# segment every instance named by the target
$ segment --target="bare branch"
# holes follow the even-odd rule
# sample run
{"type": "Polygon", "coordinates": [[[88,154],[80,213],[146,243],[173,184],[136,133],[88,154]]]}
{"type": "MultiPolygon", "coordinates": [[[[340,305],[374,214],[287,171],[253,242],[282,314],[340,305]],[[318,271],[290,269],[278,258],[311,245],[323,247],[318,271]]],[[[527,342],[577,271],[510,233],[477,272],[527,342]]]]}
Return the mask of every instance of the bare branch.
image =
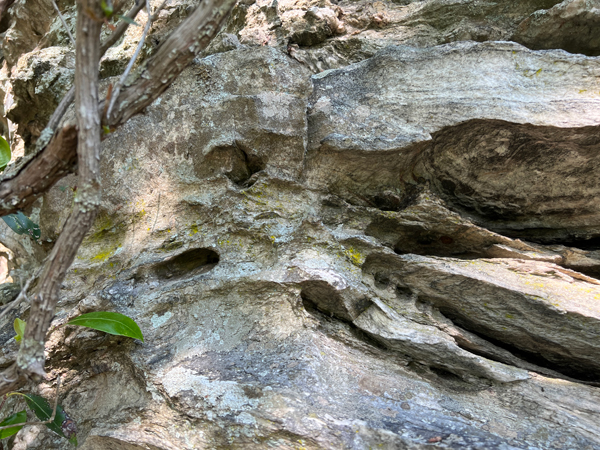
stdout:
{"type": "Polygon", "coordinates": [[[24,165],[15,173],[7,176],[0,184],[0,214],[5,215],[13,213],[26,208],[34,202],[59,180],[67,174],[72,172],[77,163],[76,147],[77,143],[77,133],[75,125],[69,125],[60,130],[50,142],[43,152],[39,153],[24,165]]]}
{"type": "Polygon", "coordinates": [[[100,34],[102,23],[92,18],[100,16],[99,2],[92,0],[80,0],[78,8],[75,85],[76,89],[76,103],[75,108],[78,126],[77,149],[79,184],[74,208],[65,225],[42,270],[37,294],[32,299],[30,316],[17,358],[17,366],[22,372],[31,376],[42,376],[44,372],[44,345],[47,332],[54,315],[59,289],[82,241],[94,221],[100,201],[100,119],[98,111],[98,69],[100,54],[100,34]]]}
{"type": "Polygon", "coordinates": [[[25,284],[22,288],[19,294],[16,299],[9,303],[6,307],[0,314],[0,320],[10,311],[20,304],[22,300],[27,299],[27,291],[31,282],[34,279],[35,275],[33,277],[29,278],[25,284]]]}
{"type": "Polygon", "coordinates": [[[153,22],[157,20],[159,16],[160,11],[165,7],[169,0],[163,0],[163,1],[155,10],[151,17],[151,21],[153,22]]]}
{"type": "Polygon", "coordinates": [[[125,122],[134,115],[139,113],[161,95],[201,50],[205,48],[218,32],[236,2],[235,0],[204,0],[191,14],[163,43],[152,58],[148,62],[146,68],[135,82],[120,93],[116,101],[118,106],[112,114],[105,119],[111,128],[115,128],[125,122]]]}
{"type": "MultiPolygon", "coordinates": [[[[203,50],[217,33],[234,5],[236,0],[205,0],[198,7],[169,37],[159,48],[156,54],[149,60],[146,68],[136,82],[122,91],[118,97],[115,110],[107,120],[110,127],[114,130],[134,115],[139,113],[161,95],[199,52],[203,50]]],[[[73,125],[67,125],[55,135],[48,145],[15,174],[0,182],[0,214],[5,215],[15,212],[28,206],[71,170],[77,159],[75,151],[76,137],[73,125]]],[[[103,109],[103,101],[98,107],[103,109]]]]}
{"type": "MultiPolygon", "coordinates": [[[[52,130],[53,133],[59,125],[60,121],[75,98],[75,89],[73,86],[65,95],[55,110],[48,123],[46,128],[52,130]]],[[[101,56],[115,43],[119,40],[128,28],[130,24],[125,21],[121,21],[121,22],[106,40],[102,43],[100,51],[101,56]]],[[[131,9],[125,16],[130,19],[134,19],[144,6],[144,2],[134,2],[134,5],[131,9]]],[[[162,8],[166,2],[165,2],[158,8],[162,8]]]]}
{"type": "MultiPolygon", "coordinates": [[[[106,40],[102,43],[100,52],[102,56],[113,44],[115,44],[126,31],[130,24],[125,21],[121,21],[121,22],[106,40]]],[[[131,9],[125,16],[126,17],[133,20],[141,10],[144,6],[144,2],[138,2],[136,1],[131,9]]]]}
{"type": "Polygon", "coordinates": [[[71,41],[71,42],[75,47],[75,40],[71,33],[71,32],[67,24],[58,7],[55,1],[56,0],[52,0],[52,2],[53,6],[57,13],[69,37],[71,41]]]}
{"type": "Polygon", "coordinates": [[[112,94],[106,114],[108,116],[110,116],[116,100],[138,56],[145,42],[147,34],[150,28],[152,21],[152,15],[150,9],[149,0],[145,0],[147,15],[148,16],[147,21],[137,47],[128,64],[125,70],[118,81],[113,88],[112,94]]]}

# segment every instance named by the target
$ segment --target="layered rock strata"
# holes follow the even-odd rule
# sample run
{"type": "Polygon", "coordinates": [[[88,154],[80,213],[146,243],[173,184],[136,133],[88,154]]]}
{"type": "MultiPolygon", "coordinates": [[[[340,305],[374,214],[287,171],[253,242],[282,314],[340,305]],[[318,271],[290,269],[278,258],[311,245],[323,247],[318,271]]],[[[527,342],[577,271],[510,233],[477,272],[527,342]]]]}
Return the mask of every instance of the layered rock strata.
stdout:
{"type": "MultiPolygon", "coordinates": [[[[158,101],[104,141],[102,167],[104,185],[102,209],[62,288],[60,305],[47,346],[49,379],[63,375],[61,402],[78,424],[81,449],[312,448],[482,448],[491,449],[600,448],[600,268],[598,184],[600,105],[598,82],[600,59],[570,52],[566,35],[549,51],[532,44],[534,22],[579,8],[594,21],[595,7],[576,1],[485,2],[437,0],[418,2],[240,2],[225,31],[158,101]],[[61,324],[80,313],[102,310],[118,311],[138,321],[144,333],[144,343],[61,324]]],[[[43,245],[17,239],[3,224],[0,231],[16,284],[19,271],[31,270],[51,248],[69,213],[78,181],[74,175],[62,179],[29,213],[42,227],[43,245]]],[[[43,58],[65,61],[44,72],[44,80],[68,80],[70,55],[59,39],[54,46],[26,52],[14,61],[32,61],[4,78],[4,89],[16,98],[8,118],[31,133],[35,102],[52,97],[63,81],[44,84],[30,73],[43,58]],[[44,92],[31,94],[31,82],[44,92]]],[[[17,434],[14,449],[66,449],[70,445],[42,427],[31,426],[17,434]]],[[[8,365],[17,349],[11,324],[16,316],[27,319],[27,306],[0,322],[0,365],[8,365]]],[[[14,284],[2,288],[2,304],[14,296],[14,284]]],[[[51,382],[37,386],[44,395],[53,392],[51,382]]],[[[183,2],[164,19],[176,21],[183,2]]]]}

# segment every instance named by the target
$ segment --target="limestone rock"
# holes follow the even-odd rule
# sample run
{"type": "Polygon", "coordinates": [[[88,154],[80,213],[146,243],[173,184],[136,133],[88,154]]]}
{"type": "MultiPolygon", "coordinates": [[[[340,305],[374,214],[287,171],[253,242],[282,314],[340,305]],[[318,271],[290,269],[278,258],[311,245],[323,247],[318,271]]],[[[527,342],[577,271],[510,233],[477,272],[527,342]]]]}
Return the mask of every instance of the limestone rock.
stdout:
{"type": "MultiPolygon", "coordinates": [[[[513,42],[461,42],[465,40],[509,39],[530,14],[548,15],[557,1],[485,2],[447,0],[378,2],[250,1],[240,1],[226,28],[202,57],[195,60],[161,98],[104,140],[101,165],[103,198],[96,221],[61,288],[61,299],[46,346],[49,381],[27,387],[51,398],[53,377],[62,374],[61,403],[78,424],[81,449],[346,448],[420,449],[433,447],[474,449],[543,448],[593,449],[600,447],[600,311],[600,256],[598,246],[598,59],[562,51],[533,51],[513,42]],[[122,312],[141,324],[144,343],[64,324],[79,314],[100,310],[122,312]]],[[[71,56],[53,22],[36,50],[28,49],[10,74],[5,64],[5,93],[16,93],[10,116],[31,135],[59,96],[52,86],[67,89],[71,56]]],[[[16,235],[0,222],[0,240],[10,248],[11,280],[18,286],[17,270],[30,274],[50,250],[72,206],[78,177],[68,176],[27,212],[43,229],[41,245],[16,235]]],[[[39,425],[18,432],[13,449],[66,450],[70,444],[39,425]]],[[[17,350],[12,323],[16,316],[29,320],[26,303],[0,320],[0,367],[9,365],[17,350]]],[[[104,76],[114,76],[134,45],[134,28],[101,65],[104,76]]],[[[151,36],[160,40],[192,4],[181,1],[167,8],[151,36]]],[[[151,38],[143,53],[149,55],[156,44],[151,38]]],[[[3,285],[10,298],[17,287],[3,285]]],[[[4,412],[18,407],[7,402],[4,412]]]]}
{"type": "Polygon", "coordinates": [[[73,51],[63,47],[49,47],[42,50],[30,52],[22,56],[16,64],[17,75],[11,79],[12,92],[14,99],[14,103],[6,112],[9,119],[19,125],[19,133],[26,142],[35,141],[40,134],[54,110],[61,100],[64,94],[73,82],[75,67],[75,55],[73,51]]]}
{"type": "Polygon", "coordinates": [[[521,23],[513,37],[515,41],[534,49],[562,48],[572,53],[580,53],[593,56],[600,54],[600,34],[597,29],[600,22],[600,9],[597,2],[586,0],[565,0],[549,9],[537,11],[521,23]]]}
{"type": "Polygon", "coordinates": [[[240,2],[230,21],[227,31],[238,36],[242,44],[275,46],[284,49],[290,44],[299,44],[293,56],[316,72],[338,68],[367,59],[383,48],[392,45],[410,45],[420,47],[427,47],[450,42],[469,40],[479,41],[508,40],[516,30],[518,25],[536,11],[554,6],[558,0],[533,0],[510,3],[503,1],[478,2],[471,0],[442,0],[375,2],[365,1],[340,1],[288,0],[280,1],[261,0],[254,2],[240,2]]]}
{"type": "Polygon", "coordinates": [[[306,178],[313,185],[328,188],[357,202],[359,197],[380,197],[382,188],[397,192],[401,204],[410,194],[409,184],[427,183],[449,203],[467,211],[488,227],[515,236],[546,242],[587,240],[597,237],[597,176],[583,176],[580,183],[569,183],[570,174],[580,170],[597,171],[596,132],[600,117],[597,113],[598,100],[591,90],[595,81],[591,74],[600,69],[595,59],[561,52],[533,52],[513,43],[458,43],[425,49],[402,47],[391,48],[364,62],[312,77],[315,88],[310,100],[309,137],[306,178]]]}

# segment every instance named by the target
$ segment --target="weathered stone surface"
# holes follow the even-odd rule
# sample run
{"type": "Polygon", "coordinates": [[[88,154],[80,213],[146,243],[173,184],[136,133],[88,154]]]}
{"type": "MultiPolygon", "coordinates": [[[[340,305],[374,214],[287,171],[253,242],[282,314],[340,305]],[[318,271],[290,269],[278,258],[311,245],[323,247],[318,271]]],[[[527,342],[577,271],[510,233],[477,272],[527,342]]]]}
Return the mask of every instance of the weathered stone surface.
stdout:
{"type": "Polygon", "coordinates": [[[581,53],[593,56],[600,54],[600,34],[598,26],[600,22],[600,10],[596,1],[584,0],[565,0],[549,9],[537,11],[520,24],[512,39],[534,49],[562,48],[572,53],[581,53]]]}
{"type": "Polygon", "coordinates": [[[595,342],[600,329],[600,286],[595,279],[582,280],[578,274],[549,263],[507,259],[467,260],[438,259],[413,255],[400,256],[395,259],[385,258],[383,262],[377,262],[377,257],[373,255],[368,257],[365,265],[371,273],[377,273],[371,266],[385,266],[384,273],[389,276],[392,267],[397,266],[399,280],[422,301],[431,303],[445,315],[467,330],[540,357],[560,369],[577,374],[582,378],[597,379],[600,368],[598,361],[600,350],[595,342]]]}
{"type": "Polygon", "coordinates": [[[365,197],[382,197],[382,191],[395,192],[401,205],[409,198],[412,184],[426,182],[449,203],[473,214],[486,226],[511,235],[545,242],[586,240],[598,236],[598,178],[590,175],[598,171],[596,126],[600,121],[597,96],[591,93],[596,82],[594,75],[600,68],[596,59],[559,52],[533,52],[513,43],[457,43],[434,48],[420,49],[404,47],[391,48],[364,62],[313,77],[315,88],[310,101],[309,120],[310,127],[306,179],[315,186],[325,186],[356,202],[365,197]],[[571,183],[576,175],[581,182],[571,183]]]}
{"type": "Polygon", "coordinates": [[[495,1],[479,2],[471,0],[443,0],[375,2],[366,1],[292,0],[275,1],[260,0],[240,3],[232,17],[226,32],[238,34],[241,44],[274,46],[289,50],[291,56],[302,62],[314,72],[338,68],[361,61],[374,55],[378,50],[391,45],[410,45],[420,47],[427,47],[456,41],[471,40],[477,41],[508,40],[516,30],[517,26],[534,12],[543,8],[551,8],[558,0],[534,0],[517,2],[495,1]]]}
{"type": "MultiPolygon", "coordinates": [[[[63,285],[61,300],[47,343],[49,381],[27,387],[51,398],[55,376],[62,374],[61,403],[78,424],[82,449],[344,448],[593,449],[600,447],[600,347],[600,257],[598,248],[598,140],[597,59],[555,51],[533,51],[509,42],[436,44],[465,40],[507,39],[535,9],[552,7],[557,1],[485,2],[439,0],[418,2],[240,2],[228,26],[203,57],[196,60],[162,97],[103,142],[104,195],[98,218],[63,285]],[[114,310],[134,318],[144,331],[144,343],[62,323],[83,312],[114,310]],[[391,48],[360,64],[314,76],[313,72],[365,59],[390,42],[417,45],[391,48]]],[[[78,182],[75,175],[61,180],[28,214],[42,226],[41,245],[14,234],[0,221],[0,240],[10,248],[10,266],[29,274],[49,251],[69,213],[78,182]]],[[[67,449],[70,445],[41,426],[30,426],[17,434],[13,449],[67,449]]],[[[0,366],[7,366],[17,351],[12,322],[16,316],[29,320],[26,303],[0,321],[0,366]]],[[[105,75],[114,75],[135,40],[129,35],[101,67],[105,75]]],[[[8,93],[24,78],[31,87],[38,81],[24,66],[3,80],[8,93]]],[[[172,27],[188,5],[176,2],[152,36],[172,27]]],[[[45,48],[22,56],[49,62],[54,50],[45,48]]],[[[14,110],[24,114],[31,103],[22,88],[14,110]]],[[[64,37],[50,30],[45,40],[60,46],[64,37]]],[[[32,119],[14,116],[22,128],[32,119]]],[[[4,410],[16,411],[17,404],[8,402],[4,410]]],[[[12,269],[12,282],[22,280],[12,269]]]]}
{"type": "Polygon", "coordinates": [[[51,1],[47,0],[29,0],[25,1],[17,1],[9,10],[10,24],[8,29],[4,34],[2,41],[2,54],[9,66],[13,66],[21,56],[35,49],[39,41],[49,30],[52,18],[55,14],[51,1]]]}
{"type": "Polygon", "coordinates": [[[12,94],[15,102],[6,111],[7,117],[13,122],[19,124],[18,132],[26,142],[37,139],[52,113],[73,81],[75,68],[75,56],[74,51],[63,47],[49,47],[42,50],[29,52],[23,55],[15,65],[17,75],[11,78],[12,94]]]}

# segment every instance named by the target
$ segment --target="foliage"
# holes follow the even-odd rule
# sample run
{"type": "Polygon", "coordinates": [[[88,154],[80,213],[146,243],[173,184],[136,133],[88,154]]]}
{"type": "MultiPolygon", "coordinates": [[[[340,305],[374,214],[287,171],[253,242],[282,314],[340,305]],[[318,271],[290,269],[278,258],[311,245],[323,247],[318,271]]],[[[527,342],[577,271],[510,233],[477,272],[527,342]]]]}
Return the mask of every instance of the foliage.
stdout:
{"type": "Polygon", "coordinates": [[[24,335],[26,326],[26,322],[22,320],[19,318],[15,318],[15,320],[13,326],[16,333],[15,339],[18,343],[19,342],[21,341],[24,335]]]}
{"type": "MultiPolygon", "coordinates": [[[[10,416],[1,422],[0,423],[0,428],[8,425],[16,424],[25,423],[27,419],[26,412],[27,411],[23,410],[10,416]]],[[[4,439],[9,437],[17,433],[24,426],[23,425],[15,427],[0,430],[0,439],[4,439]]]]}
{"type": "MultiPolygon", "coordinates": [[[[136,322],[127,316],[113,312],[100,311],[81,315],[67,322],[68,325],[76,325],[94,329],[115,335],[130,337],[144,341],[142,333],[136,322]]],[[[57,405],[55,419],[45,425],[57,434],[69,440],[71,444],[77,446],[76,425],[60,405],[57,405]]],[[[31,410],[43,422],[48,421],[52,416],[53,409],[49,404],[47,400],[40,396],[32,394],[25,394],[18,392],[12,392],[7,396],[16,395],[22,396],[31,410]]],[[[24,410],[10,416],[0,423],[0,427],[15,424],[26,422],[26,413],[24,410]]],[[[18,343],[22,340],[26,327],[26,322],[16,317],[14,327],[16,334],[15,339],[18,343]]],[[[17,433],[24,425],[0,430],[0,439],[7,438],[17,433]]]]}
{"type": "MultiPolygon", "coordinates": [[[[60,436],[70,440],[68,441],[77,447],[76,429],[73,425],[73,422],[60,405],[57,405],[54,419],[46,424],[48,428],[60,436]]],[[[24,398],[29,408],[36,416],[40,421],[45,422],[52,418],[53,408],[49,404],[47,400],[40,396],[32,394],[26,394],[14,392],[7,395],[18,395],[24,398]]]]}
{"type": "Polygon", "coordinates": [[[0,136],[0,171],[3,171],[11,160],[11,150],[8,142],[4,138],[0,136]]]}
{"type": "Polygon", "coordinates": [[[20,235],[24,234],[28,234],[32,238],[37,241],[41,236],[41,232],[38,224],[34,223],[31,219],[19,211],[18,213],[5,216],[1,217],[7,225],[15,232],[20,235]]]}
{"type": "Polygon", "coordinates": [[[143,335],[137,323],[125,315],[114,312],[107,312],[102,311],[84,314],[70,320],[67,324],[87,327],[111,334],[129,337],[143,341],[143,335]]]}

